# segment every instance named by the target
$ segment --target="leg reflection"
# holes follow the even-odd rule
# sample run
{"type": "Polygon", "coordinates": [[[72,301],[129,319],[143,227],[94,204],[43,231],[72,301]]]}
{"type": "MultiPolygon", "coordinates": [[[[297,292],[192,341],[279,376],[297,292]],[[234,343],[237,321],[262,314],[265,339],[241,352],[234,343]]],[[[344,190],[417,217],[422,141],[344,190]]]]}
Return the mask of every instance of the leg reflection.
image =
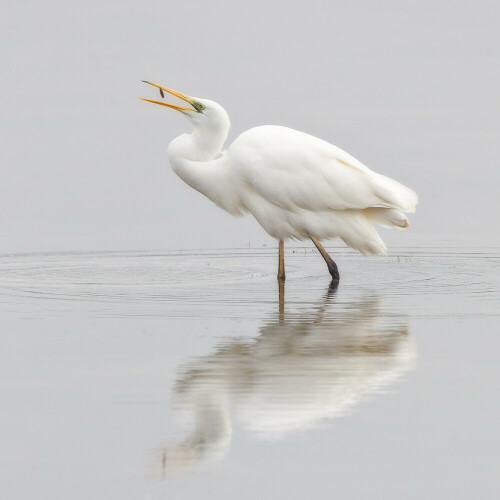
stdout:
{"type": "Polygon", "coordinates": [[[278,289],[279,311],[279,322],[282,323],[284,322],[285,312],[285,283],[282,279],[278,281],[278,285],[279,291],[278,289]]]}
{"type": "Polygon", "coordinates": [[[249,431],[263,436],[282,437],[321,425],[327,420],[348,414],[364,397],[385,387],[411,368],[416,355],[416,349],[404,320],[396,321],[394,315],[385,314],[379,300],[373,298],[341,303],[336,302],[337,282],[332,282],[317,305],[305,312],[285,311],[285,284],[281,283],[278,289],[279,310],[277,316],[262,325],[254,339],[222,341],[212,353],[189,363],[180,371],[174,388],[173,408],[179,419],[192,431],[179,444],[168,447],[162,452],[161,467],[167,473],[184,466],[221,460],[230,448],[233,425],[237,422],[249,431]]]}

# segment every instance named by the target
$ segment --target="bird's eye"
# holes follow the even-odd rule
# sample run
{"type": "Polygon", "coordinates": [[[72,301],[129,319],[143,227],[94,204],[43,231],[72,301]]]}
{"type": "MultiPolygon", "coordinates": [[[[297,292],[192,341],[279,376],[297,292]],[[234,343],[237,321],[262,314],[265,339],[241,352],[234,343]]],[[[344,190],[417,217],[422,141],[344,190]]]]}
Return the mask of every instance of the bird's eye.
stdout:
{"type": "Polygon", "coordinates": [[[202,112],[205,108],[206,107],[202,104],[196,101],[192,103],[194,107],[198,112],[202,112]]]}

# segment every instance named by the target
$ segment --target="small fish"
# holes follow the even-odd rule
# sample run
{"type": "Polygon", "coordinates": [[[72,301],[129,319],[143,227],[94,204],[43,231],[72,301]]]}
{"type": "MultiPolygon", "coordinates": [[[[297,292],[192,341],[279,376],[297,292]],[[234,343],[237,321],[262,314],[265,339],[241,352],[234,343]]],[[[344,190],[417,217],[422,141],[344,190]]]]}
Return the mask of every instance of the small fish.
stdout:
{"type": "Polygon", "coordinates": [[[161,88],[159,89],[161,97],[164,98],[164,93],[162,89],[161,88]]]}

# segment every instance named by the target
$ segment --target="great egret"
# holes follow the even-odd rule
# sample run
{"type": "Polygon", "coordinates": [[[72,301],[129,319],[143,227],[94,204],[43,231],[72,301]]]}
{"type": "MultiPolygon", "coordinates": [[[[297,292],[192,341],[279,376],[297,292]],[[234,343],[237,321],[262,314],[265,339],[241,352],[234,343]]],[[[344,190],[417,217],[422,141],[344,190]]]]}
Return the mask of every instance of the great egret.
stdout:
{"type": "Polygon", "coordinates": [[[325,260],[333,280],[339,281],[338,267],[321,245],[320,240],[339,237],[349,246],[365,254],[386,254],[386,247],[371,223],[404,229],[410,225],[405,213],[416,211],[417,196],[414,191],[394,180],[374,172],[340,148],[305,133],[281,126],[259,126],[242,133],[226,151],[222,150],[231,124],[226,111],[214,101],[191,97],[158,84],[144,81],[159,89],[163,98],[165,91],[189,103],[192,108],[152,99],[141,99],[177,110],[189,119],[195,128],[191,134],[182,134],[169,144],[168,155],[173,170],[184,181],[230,214],[238,216],[249,211],[269,235],[279,240],[279,256],[278,279],[285,280],[284,253],[284,240],[289,239],[303,240],[310,237],[325,260]]]}

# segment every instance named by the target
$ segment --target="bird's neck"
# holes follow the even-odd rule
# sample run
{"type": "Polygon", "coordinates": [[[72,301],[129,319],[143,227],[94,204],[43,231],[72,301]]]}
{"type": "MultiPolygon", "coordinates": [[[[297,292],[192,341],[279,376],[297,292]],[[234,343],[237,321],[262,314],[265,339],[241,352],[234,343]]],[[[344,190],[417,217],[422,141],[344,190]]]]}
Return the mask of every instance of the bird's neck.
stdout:
{"type": "Polygon", "coordinates": [[[228,130],[221,128],[212,128],[196,127],[191,134],[192,150],[196,155],[196,159],[203,161],[208,161],[213,159],[218,156],[221,152],[228,135],[228,130]]]}
{"type": "Polygon", "coordinates": [[[215,126],[211,124],[203,126],[204,125],[196,125],[191,134],[184,134],[173,140],[169,147],[169,155],[170,159],[187,159],[193,161],[210,161],[217,157],[221,152],[228,134],[228,127],[219,125],[215,126]]]}
{"type": "Polygon", "coordinates": [[[196,127],[192,134],[184,134],[178,137],[171,142],[168,149],[170,163],[175,173],[186,183],[210,199],[221,208],[235,215],[241,212],[238,194],[234,186],[226,155],[222,154],[222,147],[227,136],[227,130],[203,130],[196,127]]]}

